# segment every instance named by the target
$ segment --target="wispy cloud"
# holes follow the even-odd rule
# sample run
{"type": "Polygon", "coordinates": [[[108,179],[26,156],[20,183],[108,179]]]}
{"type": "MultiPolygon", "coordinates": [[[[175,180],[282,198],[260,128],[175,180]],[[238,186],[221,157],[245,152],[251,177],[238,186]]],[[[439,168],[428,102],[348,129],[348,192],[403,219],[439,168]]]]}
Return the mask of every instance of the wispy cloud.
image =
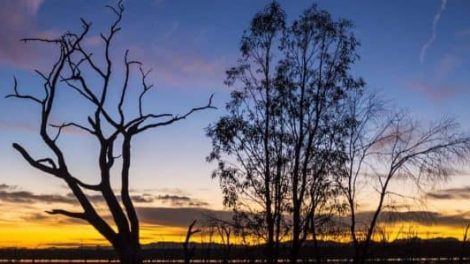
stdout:
{"type": "MultiPolygon", "coordinates": [[[[411,222],[427,226],[434,225],[448,226],[457,227],[461,227],[466,225],[469,221],[467,213],[448,215],[437,212],[431,211],[385,211],[380,214],[379,221],[385,223],[411,222]]],[[[369,222],[375,212],[369,211],[364,211],[357,214],[356,218],[358,222],[369,222]]],[[[347,218],[343,218],[339,220],[344,223],[346,223],[350,220],[347,218]]]]}
{"type": "Polygon", "coordinates": [[[17,190],[17,188],[13,186],[2,184],[0,187],[0,201],[8,203],[18,203],[22,204],[27,203],[27,204],[36,203],[73,203],[75,200],[71,197],[55,194],[37,194],[27,191],[17,190]]]}
{"type": "Polygon", "coordinates": [[[38,12],[41,6],[44,2],[44,0],[17,0],[14,2],[17,2],[24,6],[29,14],[34,15],[38,12]]]}
{"type": "Polygon", "coordinates": [[[430,199],[439,200],[443,200],[464,199],[470,199],[470,186],[464,186],[466,187],[456,188],[452,188],[444,189],[426,193],[426,197],[430,199]]]}
{"type": "Polygon", "coordinates": [[[226,67],[224,58],[211,58],[200,52],[192,50],[185,50],[173,47],[156,47],[143,49],[136,47],[132,47],[130,53],[135,53],[137,58],[141,60],[145,66],[154,69],[154,80],[162,84],[163,87],[168,86],[182,88],[187,88],[204,87],[211,88],[219,85],[222,87],[224,72],[226,67]]]}
{"type": "MultiPolygon", "coordinates": [[[[5,203],[20,204],[36,204],[47,203],[45,204],[57,203],[73,205],[78,205],[77,201],[75,197],[72,193],[60,194],[40,194],[29,191],[22,190],[15,186],[4,184],[0,184],[0,201],[5,203]]],[[[147,204],[152,203],[156,200],[153,195],[144,193],[145,194],[132,194],[131,197],[135,204],[147,204]]],[[[88,199],[94,203],[105,203],[104,199],[101,195],[97,194],[95,195],[87,195],[88,199]]],[[[193,200],[188,198],[188,203],[193,200]]],[[[117,198],[120,200],[121,198],[118,194],[117,198]]]]}
{"type": "Polygon", "coordinates": [[[422,81],[413,81],[409,83],[410,89],[421,93],[430,99],[435,102],[441,102],[446,99],[455,96],[459,94],[463,89],[457,86],[446,84],[439,84],[422,81]]]}
{"type": "Polygon", "coordinates": [[[156,199],[164,203],[169,203],[173,206],[177,206],[180,207],[184,206],[195,207],[201,207],[210,205],[206,202],[201,201],[197,199],[194,199],[188,196],[175,195],[171,195],[165,194],[167,195],[160,195],[156,197],[156,199]]]}
{"type": "Polygon", "coordinates": [[[460,69],[463,64],[463,60],[459,57],[453,54],[444,54],[431,70],[431,74],[428,74],[425,79],[421,77],[407,83],[407,86],[412,90],[420,93],[429,99],[435,102],[441,102],[449,98],[454,97],[466,91],[466,85],[454,81],[453,77],[460,69]]]}
{"type": "Polygon", "coordinates": [[[0,184],[0,191],[2,191],[16,189],[16,186],[13,186],[5,184],[0,184]]]}
{"type": "Polygon", "coordinates": [[[442,15],[446,8],[447,2],[447,0],[441,0],[441,4],[440,4],[439,8],[434,16],[432,24],[431,33],[431,35],[427,42],[425,42],[421,49],[420,56],[420,60],[421,64],[423,64],[425,59],[426,54],[428,50],[436,39],[437,35],[437,27],[441,18],[442,15]]]}
{"type": "Polygon", "coordinates": [[[0,25],[0,63],[22,68],[31,68],[31,61],[37,61],[40,57],[40,52],[38,52],[38,48],[31,45],[23,45],[19,40],[26,37],[49,37],[58,35],[53,31],[41,31],[37,30],[37,26],[35,20],[40,9],[44,2],[44,0],[6,0],[1,2],[0,15],[2,22],[0,25]]]}
{"type": "MultiPolygon", "coordinates": [[[[230,211],[218,210],[214,210],[206,208],[188,207],[179,207],[175,208],[163,207],[156,207],[148,206],[144,207],[138,206],[136,208],[141,224],[147,226],[172,227],[181,227],[186,228],[193,220],[197,220],[201,224],[207,223],[215,218],[221,220],[230,221],[234,214],[230,211]]],[[[30,211],[20,216],[20,219],[28,221],[46,223],[50,224],[54,223],[61,224],[87,224],[81,220],[59,216],[55,217],[51,216],[44,212],[40,212],[30,211]]],[[[113,222],[112,217],[108,212],[102,214],[102,217],[107,221],[113,222]]]]}
{"type": "Polygon", "coordinates": [[[173,208],[151,207],[141,207],[136,209],[140,219],[143,223],[153,225],[158,225],[180,227],[186,227],[194,220],[198,220],[198,222],[203,223],[213,217],[220,219],[229,221],[232,217],[232,213],[228,211],[214,210],[207,209],[203,208],[173,208]]]}
{"type": "MultiPolygon", "coordinates": [[[[38,132],[40,128],[38,124],[29,123],[5,120],[1,120],[0,125],[0,130],[20,131],[29,132],[38,132]]],[[[65,127],[62,131],[61,133],[77,136],[85,136],[89,135],[87,132],[75,127],[65,127]]],[[[59,122],[51,122],[51,124],[57,125],[61,123],[59,122]]]]}

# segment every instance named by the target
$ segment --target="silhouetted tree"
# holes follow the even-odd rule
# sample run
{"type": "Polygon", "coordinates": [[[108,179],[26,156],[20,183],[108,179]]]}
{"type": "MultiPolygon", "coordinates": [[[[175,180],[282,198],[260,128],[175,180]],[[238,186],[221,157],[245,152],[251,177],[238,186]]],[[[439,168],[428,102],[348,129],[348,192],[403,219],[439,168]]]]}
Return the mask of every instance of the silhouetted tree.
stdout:
{"type": "Polygon", "coordinates": [[[291,262],[296,262],[302,243],[311,235],[316,238],[316,227],[326,219],[326,212],[331,212],[332,198],[338,194],[330,174],[330,169],[335,167],[341,156],[337,146],[341,141],[342,130],[340,108],[349,90],[361,90],[364,84],[363,80],[350,75],[350,67],[358,58],[356,51],[358,43],[351,31],[351,22],[344,20],[335,21],[326,11],[317,9],[315,5],[305,10],[303,14],[288,27],[285,26],[284,12],[275,1],[254,17],[250,31],[243,36],[241,48],[242,56],[237,67],[228,70],[227,84],[235,89],[232,93],[232,99],[227,105],[228,115],[223,117],[208,129],[208,135],[213,139],[213,150],[209,157],[210,161],[217,160],[220,164],[213,176],[219,178],[225,197],[225,204],[234,209],[239,220],[266,237],[268,258],[272,258],[273,250],[287,233],[292,236],[291,262]],[[287,211],[291,214],[290,229],[286,229],[283,217],[287,211]]]}
{"type": "Polygon", "coordinates": [[[290,203],[292,215],[292,241],[291,262],[296,262],[301,246],[309,234],[313,234],[315,240],[317,217],[321,215],[321,209],[333,199],[337,192],[330,175],[330,171],[335,169],[341,157],[340,146],[343,131],[341,107],[347,96],[347,92],[353,90],[361,90],[365,82],[360,78],[354,77],[349,71],[358,58],[356,51],[358,43],[351,30],[352,22],[341,19],[335,21],[327,11],[320,10],[314,5],[304,11],[298,19],[293,22],[284,35],[281,50],[284,54],[284,58],[278,68],[278,80],[282,103],[282,119],[287,140],[289,191],[290,203]]]}
{"type": "Polygon", "coordinates": [[[246,223],[245,227],[252,227],[253,235],[258,235],[266,241],[267,250],[266,255],[270,264],[274,261],[274,246],[279,244],[282,232],[281,227],[284,197],[286,186],[284,170],[285,156],[283,145],[282,124],[278,123],[280,98],[275,83],[276,52],[285,23],[285,15],[278,3],[273,2],[262,11],[256,14],[252,20],[250,29],[243,36],[240,49],[241,55],[238,65],[228,70],[226,84],[234,89],[231,94],[231,100],[226,106],[229,115],[221,117],[219,121],[208,128],[208,136],[212,138],[212,151],[208,157],[208,161],[218,161],[218,168],[214,171],[213,176],[219,178],[224,197],[224,204],[233,209],[239,222],[246,223]]]}
{"type": "Polygon", "coordinates": [[[463,259],[467,242],[468,242],[468,233],[470,226],[470,224],[467,224],[464,229],[463,237],[462,239],[461,246],[461,250],[459,258],[459,264],[463,263],[463,259]]]}
{"type": "Polygon", "coordinates": [[[460,132],[458,124],[455,120],[447,118],[431,124],[427,127],[414,121],[404,113],[389,114],[389,119],[382,109],[376,97],[365,94],[358,94],[350,97],[346,113],[347,117],[345,121],[348,127],[345,139],[345,150],[346,160],[344,169],[340,172],[345,174],[342,182],[350,213],[350,231],[355,251],[354,263],[365,263],[371,241],[376,228],[379,217],[384,207],[385,198],[390,195],[390,184],[396,179],[408,179],[414,181],[419,188],[425,180],[437,180],[445,178],[454,172],[454,165],[458,162],[466,159],[470,151],[470,137],[460,132]],[[366,177],[369,182],[376,178],[378,185],[378,202],[370,217],[365,224],[366,229],[362,240],[357,237],[357,188],[361,177],[366,177]]]}
{"type": "Polygon", "coordinates": [[[224,252],[223,257],[223,262],[224,264],[228,263],[231,258],[231,253],[232,243],[231,238],[233,234],[233,227],[234,226],[229,223],[222,221],[217,221],[216,224],[216,229],[218,233],[222,243],[224,252]]]}
{"type": "Polygon", "coordinates": [[[84,46],[84,40],[92,24],[81,18],[82,30],[78,33],[68,32],[56,38],[31,38],[22,40],[26,42],[41,42],[56,45],[58,53],[57,59],[48,72],[35,71],[43,80],[44,97],[39,97],[21,93],[17,86],[17,82],[15,77],[13,94],[6,96],[30,101],[40,106],[40,137],[52,154],[52,156],[43,158],[35,158],[31,152],[16,142],[12,145],[32,167],[63,180],[76,198],[83,211],[75,212],[59,209],[48,211],[49,214],[57,214],[86,221],[111,243],[118,254],[121,263],[130,264],[142,263],[141,247],[139,239],[139,220],[129,192],[129,182],[131,162],[131,145],[135,136],[154,128],[165,126],[186,118],[197,111],[212,108],[210,99],[207,106],[194,108],[181,115],[145,113],[143,96],[153,87],[147,83],[148,72],[144,71],[139,61],[129,60],[127,50],[124,56],[124,74],[119,76],[125,79],[120,85],[113,81],[113,59],[110,53],[111,45],[116,35],[121,29],[120,25],[124,9],[121,1],[116,7],[108,6],[116,17],[108,32],[100,34],[104,47],[104,60],[97,60],[84,46]],[[96,139],[99,150],[98,160],[100,176],[97,184],[84,183],[70,170],[63,150],[58,141],[62,131],[68,127],[79,129],[96,139]],[[51,115],[58,103],[58,94],[61,86],[70,87],[93,106],[93,114],[87,117],[88,125],[75,122],[67,122],[60,124],[52,124],[51,115]],[[130,113],[124,107],[129,91],[130,75],[133,67],[140,67],[142,89],[135,104],[139,111],[135,117],[129,117],[130,113]],[[97,192],[101,194],[111,215],[116,229],[101,216],[88,197],[85,191],[97,192]],[[112,170],[118,171],[121,183],[120,202],[111,185],[112,170]],[[116,102],[111,102],[110,91],[119,94],[116,102]],[[121,158],[120,168],[115,167],[117,158],[121,158]],[[95,76],[101,81],[98,87],[95,76]],[[56,129],[55,133],[51,132],[51,127],[56,129]],[[121,154],[116,156],[116,150],[121,154]]]}
{"type": "Polygon", "coordinates": [[[185,240],[183,244],[184,262],[185,264],[189,264],[194,253],[195,248],[193,247],[192,249],[190,246],[190,241],[192,236],[196,234],[201,232],[201,229],[195,228],[197,229],[193,229],[196,223],[196,220],[194,220],[189,226],[187,231],[185,240]]]}
{"type": "Polygon", "coordinates": [[[352,241],[355,252],[355,258],[358,258],[359,250],[359,242],[356,217],[357,213],[357,195],[359,182],[361,179],[366,160],[375,145],[387,140],[390,136],[387,132],[392,123],[388,120],[380,119],[387,115],[382,100],[374,94],[369,94],[361,92],[357,93],[350,93],[344,108],[344,123],[346,135],[344,138],[344,165],[343,170],[337,170],[334,172],[339,174],[339,184],[342,188],[343,194],[346,199],[350,220],[349,227],[352,241]]]}

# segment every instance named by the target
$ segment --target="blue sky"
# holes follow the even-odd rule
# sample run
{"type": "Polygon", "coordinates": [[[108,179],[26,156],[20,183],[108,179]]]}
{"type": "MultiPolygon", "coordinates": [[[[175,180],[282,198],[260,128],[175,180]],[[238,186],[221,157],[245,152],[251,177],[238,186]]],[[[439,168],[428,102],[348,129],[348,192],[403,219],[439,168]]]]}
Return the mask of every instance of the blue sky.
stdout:
{"type": "MultiPolygon", "coordinates": [[[[227,1],[205,0],[196,1],[170,0],[125,1],[126,11],[122,25],[123,29],[116,40],[113,53],[120,60],[124,50],[130,48],[130,57],[142,60],[146,67],[154,69],[150,77],[156,86],[147,99],[147,108],[155,111],[181,113],[194,106],[204,105],[211,93],[215,94],[214,104],[220,108],[199,113],[180,123],[148,133],[136,141],[132,185],[137,190],[151,190],[157,194],[181,193],[209,203],[211,208],[221,208],[221,197],[217,182],[209,177],[213,165],[205,163],[205,156],[210,152],[210,143],[204,134],[204,128],[224,113],[223,107],[228,98],[228,90],[223,83],[225,70],[236,62],[241,34],[248,26],[253,15],[270,1],[252,0],[227,1]]],[[[359,51],[361,59],[352,70],[365,79],[371,89],[377,90],[398,107],[405,108],[421,119],[430,120],[446,115],[456,116],[464,128],[470,129],[470,12],[470,2],[463,0],[427,0],[413,1],[359,0],[289,1],[279,1],[286,10],[289,20],[297,17],[303,9],[315,2],[334,16],[352,20],[356,34],[362,45],[359,51]]],[[[103,6],[114,1],[8,0],[2,2],[0,30],[0,96],[9,93],[14,75],[18,78],[21,90],[35,93],[39,91],[37,77],[32,73],[33,68],[46,69],[54,56],[53,49],[19,42],[18,38],[36,36],[54,36],[67,30],[78,30],[80,16],[93,22],[93,30],[86,42],[90,49],[99,49],[98,31],[106,29],[113,17],[103,6]]],[[[21,189],[44,193],[65,193],[62,183],[56,179],[43,175],[28,167],[11,147],[12,142],[21,142],[39,155],[45,154],[36,132],[38,109],[33,105],[13,100],[2,100],[0,102],[0,183],[17,186],[21,189]]],[[[67,133],[62,141],[72,162],[72,168],[86,179],[93,179],[94,165],[94,142],[78,133],[67,133]]],[[[71,92],[63,92],[55,117],[58,121],[83,118],[82,112],[86,112],[86,104],[71,92]]],[[[447,184],[464,184],[469,179],[461,177],[447,184]]]]}
{"type": "MultiPolygon", "coordinates": [[[[156,149],[142,149],[143,156],[152,157],[156,163],[163,161],[161,165],[154,168],[158,187],[163,175],[169,173],[184,184],[185,179],[196,179],[204,185],[210,182],[209,175],[210,167],[203,160],[209,149],[209,142],[204,136],[203,128],[223,112],[223,105],[227,98],[228,89],[223,85],[225,69],[236,62],[241,33],[246,29],[253,14],[270,1],[162,1],[127,1],[122,33],[117,38],[114,52],[115,56],[120,56],[124,49],[129,48],[131,56],[142,60],[148,68],[154,68],[152,76],[157,88],[148,99],[155,110],[181,112],[192,106],[203,104],[211,93],[215,93],[215,102],[219,110],[202,113],[189,120],[144,136],[155,142],[156,149]],[[174,170],[172,157],[182,157],[179,162],[186,163],[174,170]]],[[[338,1],[317,1],[319,6],[331,12],[334,16],[348,18],[354,22],[356,34],[362,45],[360,49],[361,59],[354,69],[357,74],[364,77],[370,88],[376,89],[398,106],[408,109],[421,118],[426,119],[445,114],[456,116],[465,127],[470,127],[467,118],[470,113],[466,103],[469,99],[470,43],[470,3],[458,0],[447,1],[435,28],[435,38],[420,61],[422,49],[432,36],[433,20],[442,6],[442,1],[338,1]]],[[[13,74],[17,76],[23,89],[33,89],[38,80],[30,70],[34,68],[46,68],[53,54],[51,49],[45,49],[39,45],[26,45],[17,41],[20,37],[53,35],[68,30],[79,30],[79,18],[83,17],[94,22],[89,44],[92,48],[99,45],[98,32],[105,29],[113,15],[104,9],[105,2],[90,1],[70,2],[49,0],[45,1],[7,1],[5,10],[10,9],[10,13],[3,16],[7,23],[2,26],[2,50],[0,54],[0,79],[1,93],[5,94],[11,86],[13,74]]],[[[1,146],[2,163],[15,165],[23,173],[28,170],[9,147],[12,138],[35,145],[34,124],[36,109],[31,105],[4,99],[0,106],[2,113],[16,113],[0,115],[3,124],[1,146]]],[[[73,106],[82,107],[73,94],[65,94],[59,117],[64,119],[76,115],[73,106]]],[[[294,18],[315,1],[281,1],[290,19],[294,18]]],[[[80,154],[88,150],[83,146],[92,147],[92,141],[87,144],[74,144],[80,154]]],[[[79,136],[75,136],[74,141],[88,142],[79,136]]]]}

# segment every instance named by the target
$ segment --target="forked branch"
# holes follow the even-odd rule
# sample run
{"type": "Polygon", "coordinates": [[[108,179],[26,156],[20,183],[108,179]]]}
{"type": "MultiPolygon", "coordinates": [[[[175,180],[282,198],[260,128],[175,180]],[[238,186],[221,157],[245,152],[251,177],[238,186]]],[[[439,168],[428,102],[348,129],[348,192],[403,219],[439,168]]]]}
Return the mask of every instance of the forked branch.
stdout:
{"type": "Polygon", "coordinates": [[[5,98],[16,98],[30,100],[41,105],[43,104],[43,100],[38,99],[38,98],[31,95],[27,95],[21,94],[18,90],[18,85],[16,77],[14,77],[14,84],[13,89],[14,93],[6,95],[5,98]]]}

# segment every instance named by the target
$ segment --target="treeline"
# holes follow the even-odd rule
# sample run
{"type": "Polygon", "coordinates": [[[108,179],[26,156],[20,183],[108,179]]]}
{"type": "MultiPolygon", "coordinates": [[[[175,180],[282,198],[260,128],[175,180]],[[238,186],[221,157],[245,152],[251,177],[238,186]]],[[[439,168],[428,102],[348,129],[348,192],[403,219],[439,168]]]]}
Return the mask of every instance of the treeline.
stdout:
{"type": "MultiPolygon", "coordinates": [[[[391,259],[400,259],[404,261],[416,259],[461,259],[468,259],[470,255],[467,245],[454,239],[436,239],[422,240],[418,238],[409,238],[411,239],[398,240],[391,243],[383,243],[371,242],[372,252],[369,256],[371,260],[384,261],[391,259]]],[[[114,261],[119,258],[111,247],[86,247],[82,248],[57,249],[0,249],[0,260],[19,260],[89,260],[114,261]]],[[[229,253],[222,244],[193,243],[195,249],[192,260],[204,263],[212,261],[228,262],[232,260],[243,260],[248,263],[263,260],[266,248],[260,245],[252,246],[233,245],[229,253]]],[[[330,261],[352,259],[354,255],[353,245],[349,243],[342,243],[319,241],[317,247],[310,241],[304,244],[304,249],[300,252],[299,260],[314,262],[330,261]]],[[[161,261],[184,260],[184,255],[182,249],[183,245],[178,243],[159,243],[143,247],[143,257],[144,261],[156,260],[161,261]]],[[[290,243],[282,243],[280,247],[279,258],[284,260],[289,259],[290,243]]]]}

